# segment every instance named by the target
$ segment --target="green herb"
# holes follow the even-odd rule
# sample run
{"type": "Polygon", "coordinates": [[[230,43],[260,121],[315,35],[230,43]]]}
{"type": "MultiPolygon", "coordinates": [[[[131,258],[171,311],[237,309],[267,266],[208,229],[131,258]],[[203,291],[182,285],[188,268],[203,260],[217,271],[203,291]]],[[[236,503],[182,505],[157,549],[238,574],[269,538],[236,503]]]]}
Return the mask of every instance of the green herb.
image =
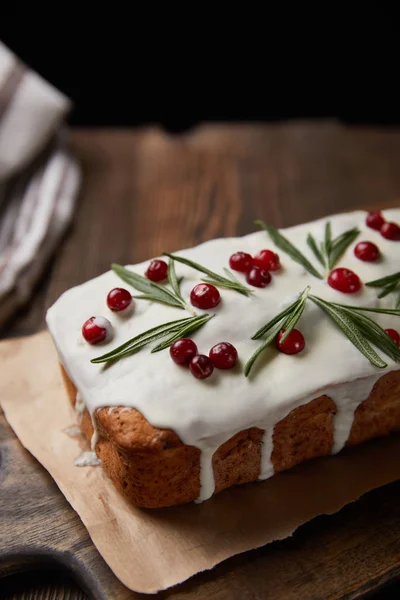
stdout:
{"type": "Polygon", "coordinates": [[[176,278],[175,269],[169,265],[168,276],[173,292],[166,287],[156,283],[118,264],[112,264],[111,268],[121,279],[139,291],[144,293],[142,295],[132,296],[137,299],[144,299],[168,305],[177,308],[186,309],[187,305],[182,298],[179,289],[179,284],[176,278]]]}
{"type": "Polygon", "coordinates": [[[252,339],[256,340],[263,336],[265,333],[270,332],[268,336],[253,354],[247,362],[244,369],[244,373],[247,378],[256,360],[267,348],[275,338],[281,329],[282,330],[286,331],[282,337],[283,342],[296,325],[303,313],[309,292],[311,286],[307,286],[303,292],[299,295],[298,299],[280,313],[254,334],[252,339]]]}
{"type": "MultiPolygon", "coordinates": [[[[208,275],[208,278],[203,278],[202,281],[215,285],[217,287],[222,287],[236,291],[241,294],[247,296],[254,291],[245,286],[229,272],[229,279],[222,276],[195,262],[185,258],[164,252],[163,254],[173,260],[179,262],[205,274],[208,275]]],[[[226,273],[229,270],[224,269],[226,273]]]]}
{"type": "Polygon", "coordinates": [[[307,286],[294,302],[263,326],[252,336],[253,341],[259,339],[268,334],[267,338],[261,344],[246,363],[244,373],[247,378],[256,360],[273,341],[278,333],[283,329],[284,333],[280,341],[285,339],[296,325],[304,312],[308,298],[326,313],[335,323],[345,335],[372,364],[380,368],[384,368],[388,366],[374,349],[371,344],[395,361],[400,363],[400,349],[380,325],[364,314],[366,312],[387,314],[400,317],[400,310],[396,309],[374,308],[345,305],[326,301],[319,297],[309,294],[310,286],[307,286]]]}
{"type": "MultiPolygon", "coordinates": [[[[328,245],[329,251],[326,265],[328,269],[332,269],[344,253],[347,248],[353,243],[358,236],[360,232],[359,228],[354,228],[342,234],[333,240],[334,241],[330,240],[328,245]]],[[[329,230],[330,233],[330,227],[329,230]]]]}
{"type": "Polygon", "coordinates": [[[325,262],[324,257],[317,245],[317,244],[314,237],[313,237],[311,233],[309,233],[306,240],[309,247],[312,251],[317,259],[324,268],[325,266],[325,262]]]}
{"type": "Polygon", "coordinates": [[[136,336],[113,350],[91,360],[91,363],[97,364],[118,359],[136,352],[145,346],[158,339],[174,334],[164,342],[152,350],[153,353],[164,349],[170,346],[175,340],[185,336],[195,331],[201,327],[215,315],[200,315],[202,316],[190,317],[169,322],[152,328],[136,336]]]}
{"type": "Polygon", "coordinates": [[[309,233],[307,237],[307,243],[317,259],[327,270],[331,270],[344,253],[351,243],[352,244],[359,234],[361,232],[356,228],[350,229],[332,240],[331,225],[328,220],[325,227],[325,231],[324,240],[319,247],[314,237],[309,233]]]}
{"type": "Polygon", "coordinates": [[[400,272],[398,272],[380,279],[365,283],[366,286],[375,287],[383,287],[382,291],[378,294],[378,298],[382,298],[395,291],[399,290],[399,293],[395,302],[395,309],[400,309],[400,272]]]}
{"type": "MultiPolygon", "coordinates": [[[[340,328],[346,336],[371,363],[380,368],[385,368],[387,365],[379,356],[370,345],[366,337],[356,324],[354,319],[351,316],[351,312],[326,301],[321,299],[321,298],[310,295],[310,299],[326,313],[340,328]]],[[[384,335],[389,336],[382,330],[384,335]]]]}
{"type": "Polygon", "coordinates": [[[280,249],[287,254],[296,262],[300,264],[310,273],[319,279],[323,279],[323,277],[297,248],[274,227],[263,222],[263,221],[258,220],[254,222],[264,229],[269,235],[274,244],[280,249]]]}

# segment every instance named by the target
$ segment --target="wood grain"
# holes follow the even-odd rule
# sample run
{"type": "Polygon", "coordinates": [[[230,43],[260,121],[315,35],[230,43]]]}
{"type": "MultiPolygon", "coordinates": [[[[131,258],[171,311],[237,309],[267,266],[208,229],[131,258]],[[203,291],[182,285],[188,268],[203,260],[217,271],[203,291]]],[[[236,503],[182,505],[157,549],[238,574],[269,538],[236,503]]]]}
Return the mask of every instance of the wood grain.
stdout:
{"type": "MultiPolygon", "coordinates": [[[[33,301],[1,332],[3,337],[31,334],[44,326],[45,309],[65,290],[108,269],[110,262],[135,262],[219,236],[252,232],[254,218],[261,218],[283,227],[354,207],[399,205],[400,192],[400,131],[346,127],[334,122],[302,123],[205,126],[180,137],[167,136],[157,129],[134,130],[74,130],[71,142],[86,175],[75,220],[39,287],[33,301]]],[[[297,599],[360,598],[400,576],[400,482],[373,492],[333,517],[321,517],[300,529],[291,539],[232,559],[210,571],[158,596],[171,599],[297,599]]],[[[47,473],[23,450],[0,415],[0,461],[12,460],[12,475],[3,480],[0,469],[0,551],[9,558],[0,565],[0,575],[38,567],[35,561],[21,549],[34,547],[37,536],[47,535],[61,552],[50,561],[87,588],[94,597],[120,598],[142,596],[124,593],[92,545],[84,528],[47,473]],[[3,489],[12,500],[5,505],[3,489]],[[10,547],[19,558],[10,557],[10,547]]],[[[60,588],[53,579],[49,585],[26,581],[26,595],[7,587],[7,598],[82,598],[86,597],[65,579],[60,588]]],[[[0,587],[12,578],[0,580],[0,587]]]]}

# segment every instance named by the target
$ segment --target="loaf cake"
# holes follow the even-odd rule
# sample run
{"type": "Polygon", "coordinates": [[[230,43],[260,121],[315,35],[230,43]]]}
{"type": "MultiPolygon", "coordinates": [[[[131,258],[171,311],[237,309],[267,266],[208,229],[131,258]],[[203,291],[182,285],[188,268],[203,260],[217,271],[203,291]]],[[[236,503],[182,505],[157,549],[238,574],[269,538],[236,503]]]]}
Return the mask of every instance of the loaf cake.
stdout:
{"type": "Polygon", "coordinates": [[[312,222],[279,230],[266,223],[256,222],[253,232],[245,236],[209,240],[195,247],[166,253],[154,260],[124,266],[112,264],[109,271],[63,293],[47,312],[47,324],[59,357],[66,390],[96,460],[118,488],[135,506],[155,508],[208,500],[214,494],[233,485],[264,480],[309,459],[340,452],[344,447],[400,431],[400,209],[389,209],[379,213],[357,211],[329,216],[312,222]]]}

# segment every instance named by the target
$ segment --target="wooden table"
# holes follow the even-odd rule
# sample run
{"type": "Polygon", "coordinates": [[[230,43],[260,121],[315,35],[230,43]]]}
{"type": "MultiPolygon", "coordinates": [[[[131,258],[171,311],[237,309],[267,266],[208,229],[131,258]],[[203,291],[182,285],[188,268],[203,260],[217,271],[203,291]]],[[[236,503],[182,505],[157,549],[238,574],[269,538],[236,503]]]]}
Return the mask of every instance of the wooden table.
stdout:
{"type": "MultiPolygon", "coordinates": [[[[169,137],[156,128],[132,131],[122,130],[76,130],[72,132],[72,145],[83,167],[85,179],[74,223],[30,303],[1,333],[2,337],[26,335],[44,327],[44,310],[65,290],[107,270],[111,262],[134,263],[157,255],[162,251],[186,247],[214,237],[252,232],[254,219],[261,218],[278,226],[287,226],[350,208],[382,204],[387,206],[400,204],[400,130],[346,127],[334,122],[312,123],[299,122],[288,124],[216,125],[204,126],[179,137],[169,137]]],[[[399,482],[369,494],[332,517],[320,517],[300,529],[291,539],[236,557],[160,596],[172,599],[265,599],[360,598],[390,582],[391,597],[399,597],[395,578],[400,578],[400,486],[399,482]],[[314,566],[315,578],[305,578],[303,565],[314,566]]],[[[86,598],[65,574],[44,571],[0,581],[1,598],[86,598]]],[[[12,435],[0,413],[1,425],[12,435]]]]}

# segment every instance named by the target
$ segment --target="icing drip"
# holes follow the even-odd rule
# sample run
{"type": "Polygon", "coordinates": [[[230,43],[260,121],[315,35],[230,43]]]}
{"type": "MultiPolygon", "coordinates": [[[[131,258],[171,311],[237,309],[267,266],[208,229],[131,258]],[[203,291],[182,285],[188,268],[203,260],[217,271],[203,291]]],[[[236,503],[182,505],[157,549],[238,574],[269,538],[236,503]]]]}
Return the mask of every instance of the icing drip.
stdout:
{"type": "Polygon", "coordinates": [[[201,451],[200,460],[200,493],[198,498],[195,502],[200,503],[208,499],[213,495],[215,488],[215,484],[213,468],[212,461],[214,452],[218,449],[216,448],[206,448],[201,451]]]}
{"type": "Polygon", "coordinates": [[[274,469],[271,458],[273,449],[273,427],[268,429],[264,430],[261,449],[261,455],[260,474],[259,479],[264,480],[270,477],[274,474],[274,469]]]}
{"type": "Polygon", "coordinates": [[[97,457],[95,453],[96,452],[89,451],[85,451],[74,461],[74,465],[80,467],[93,466],[97,466],[101,464],[101,462],[97,457]]]}
{"type": "MultiPolygon", "coordinates": [[[[376,368],[358,351],[321,309],[308,302],[299,326],[306,340],[306,348],[300,355],[288,356],[271,350],[261,357],[248,379],[239,368],[221,373],[216,370],[208,380],[198,381],[188,371],[173,364],[167,351],[150,354],[150,346],[106,368],[90,363],[90,359],[104,352],[86,343],[80,333],[82,325],[91,315],[102,315],[111,321],[114,333],[114,341],[107,346],[110,350],[147,329],[183,316],[182,310],[143,300],[136,300],[133,318],[122,319],[107,308],[106,297],[111,288],[121,286],[121,281],[112,270],[65,292],[47,312],[47,324],[65,369],[80,393],[76,407],[78,414],[87,406],[94,425],[92,449],[98,441],[94,415],[99,408],[120,406],[137,409],[153,426],[175,431],[184,444],[201,449],[201,490],[198,501],[206,500],[215,491],[211,457],[219,446],[236,433],[250,427],[264,429],[260,479],[266,479],[273,474],[271,460],[272,436],[275,425],[295,408],[325,394],[335,402],[337,411],[334,421],[334,454],[346,445],[356,408],[369,394],[377,379],[386,373],[399,368],[399,364],[384,356],[388,366],[383,369],[376,368]]],[[[394,307],[391,295],[378,299],[376,289],[365,286],[356,294],[349,296],[332,289],[326,281],[315,278],[276,247],[263,230],[243,237],[215,239],[195,247],[174,252],[221,273],[227,267],[230,255],[239,250],[253,254],[264,248],[275,250],[280,255],[282,270],[273,273],[271,284],[262,289],[256,287],[250,299],[231,290],[221,289],[221,303],[211,313],[217,316],[191,336],[204,354],[219,341],[229,341],[238,349],[241,367],[259,345],[250,336],[293,300],[309,284],[313,293],[329,301],[369,307],[394,307]]],[[[357,211],[329,217],[334,237],[356,226],[361,230],[356,242],[371,241],[379,247],[383,259],[376,263],[362,262],[355,257],[352,244],[335,266],[353,269],[364,283],[397,272],[399,267],[399,244],[383,238],[379,232],[365,226],[366,211],[357,211]]],[[[306,243],[307,234],[311,232],[317,241],[323,240],[327,218],[281,230],[314,264],[315,259],[306,243]]],[[[200,281],[199,273],[180,263],[176,268],[178,277],[183,276],[181,287],[183,297],[188,299],[191,289],[200,281]]],[[[376,314],[372,318],[384,328],[396,327],[395,316],[376,314]]],[[[388,221],[400,222],[400,208],[383,212],[388,221]]],[[[149,261],[134,265],[125,265],[143,275],[149,261]]]]}

